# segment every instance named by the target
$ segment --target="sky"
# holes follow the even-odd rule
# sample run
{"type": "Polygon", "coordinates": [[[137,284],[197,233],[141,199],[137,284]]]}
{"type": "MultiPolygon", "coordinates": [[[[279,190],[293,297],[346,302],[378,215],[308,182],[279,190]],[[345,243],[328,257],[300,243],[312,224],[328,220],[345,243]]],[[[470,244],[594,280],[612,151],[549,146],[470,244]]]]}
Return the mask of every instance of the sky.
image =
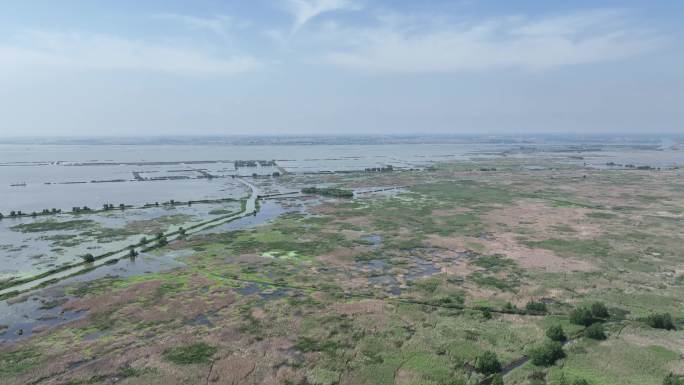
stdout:
{"type": "Polygon", "coordinates": [[[684,133],[684,0],[619,1],[399,0],[109,0],[0,0],[0,136],[126,136],[149,135],[393,134],[660,133],[684,133]]]}

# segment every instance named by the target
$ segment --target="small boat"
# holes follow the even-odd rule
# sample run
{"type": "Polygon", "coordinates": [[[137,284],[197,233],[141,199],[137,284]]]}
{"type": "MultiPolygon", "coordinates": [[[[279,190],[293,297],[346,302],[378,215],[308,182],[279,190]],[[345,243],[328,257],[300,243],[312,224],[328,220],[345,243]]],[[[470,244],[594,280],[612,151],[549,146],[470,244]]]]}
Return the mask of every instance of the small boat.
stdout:
{"type": "Polygon", "coordinates": [[[20,183],[12,184],[9,186],[14,187],[26,187],[26,183],[24,182],[20,183]]]}

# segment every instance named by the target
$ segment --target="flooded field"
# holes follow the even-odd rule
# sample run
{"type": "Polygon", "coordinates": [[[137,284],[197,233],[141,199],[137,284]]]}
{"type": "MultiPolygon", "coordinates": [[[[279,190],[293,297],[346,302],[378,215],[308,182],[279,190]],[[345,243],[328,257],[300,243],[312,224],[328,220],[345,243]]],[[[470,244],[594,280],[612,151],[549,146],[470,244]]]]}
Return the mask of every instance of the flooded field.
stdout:
{"type": "Polygon", "coordinates": [[[240,211],[240,196],[236,196],[232,201],[200,204],[141,208],[118,209],[89,214],[76,214],[66,213],[34,218],[28,217],[6,219],[0,222],[0,281],[34,275],[79,260],[80,256],[87,254],[100,255],[112,250],[119,250],[138,243],[142,237],[153,238],[159,233],[170,233],[182,227],[188,228],[210,220],[240,211]]]}

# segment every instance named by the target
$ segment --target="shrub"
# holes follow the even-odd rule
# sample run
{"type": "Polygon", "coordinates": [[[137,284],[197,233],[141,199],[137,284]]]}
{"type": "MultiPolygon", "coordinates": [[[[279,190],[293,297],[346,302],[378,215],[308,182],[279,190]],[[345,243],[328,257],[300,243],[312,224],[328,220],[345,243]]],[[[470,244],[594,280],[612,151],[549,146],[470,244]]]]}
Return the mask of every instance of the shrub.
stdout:
{"type": "Polygon", "coordinates": [[[589,385],[589,382],[587,380],[583,379],[576,379],[573,383],[573,385],[589,385]]]}
{"type": "Polygon", "coordinates": [[[669,330],[674,330],[675,326],[669,313],[665,313],[661,314],[653,314],[647,317],[646,323],[653,328],[669,330]]]}
{"type": "Polygon", "coordinates": [[[87,263],[91,263],[95,262],[95,257],[91,254],[86,254],[82,256],[81,255],[82,260],[87,263]]]}
{"type": "Polygon", "coordinates": [[[604,340],[607,338],[602,324],[598,323],[596,323],[586,328],[585,332],[585,336],[588,338],[598,340],[604,340]]]}
{"type": "Polygon", "coordinates": [[[164,351],[163,357],[167,360],[177,364],[196,364],[209,362],[212,357],[216,352],[217,348],[204,343],[197,343],[188,345],[170,348],[164,351]]]}
{"type": "Polygon", "coordinates": [[[545,303],[538,301],[529,301],[526,305],[525,307],[528,312],[535,313],[546,313],[547,311],[547,307],[545,303]]]}
{"type": "Polygon", "coordinates": [[[504,385],[503,376],[502,378],[501,374],[495,374],[492,378],[490,385],[504,385]]]}
{"type": "Polygon", "coordinates": [[[492,314],[489,308],[484,308],[482,311],[482,315],[484,319],[488,319],[486,320],[492,319],[492,314]]]}
{"type": "Polygon", "coordinates": [[[554,325],[550,327],[549,327],[546,332],[546,336],[550,339],[554,341],[563,342],[567,340],[567,337],[564,332],[563,328],[559,325],[554,325]]]}
{"type": "Polygon", "coordinates": [[[595,322],[594,317],[591,311],[585,307],[580,307],[582,308],[577,308],[572,311],[570,315],[570,321],[574,324],[586,326],[589,326],[595,322]]]}
{"type": "Polygon", "coordinates": [[[670,373],[663,381],[663,385],[684,385],[684,378],[679,377],[674,375],[675,374],[670,373]]]}
{"type": "Polygon", "coordinates": [[[529,353],[530,358],[533,364],[539,366],[551,366],[559,359],[566,357],[562,347],[561,343],[556,341],[547,341],[542,344],[538,346],[531,349],[529,353]]]}
{"type": "Polygon", "coordinates": [[[604,303],[600,302],[596,302],[591,305],[591,310],[593,317],[601,319],[606,319],[610,316],[607,308],[604,303]]]}
{"type": "Polygon", "coordinates": [[[508,312],[517,312],[517,307],[513,304],[511,302],[507,302],[504,306],[504,310],[508,312]]]}
{"type": "Polygon", "coordinates": [[[475,367],[478,372],[486,374],[492,374],[497,373],[501,371],[501,365],[495,353],[490,351],[486,351],[477,357],[475,363],[475,367]]]}

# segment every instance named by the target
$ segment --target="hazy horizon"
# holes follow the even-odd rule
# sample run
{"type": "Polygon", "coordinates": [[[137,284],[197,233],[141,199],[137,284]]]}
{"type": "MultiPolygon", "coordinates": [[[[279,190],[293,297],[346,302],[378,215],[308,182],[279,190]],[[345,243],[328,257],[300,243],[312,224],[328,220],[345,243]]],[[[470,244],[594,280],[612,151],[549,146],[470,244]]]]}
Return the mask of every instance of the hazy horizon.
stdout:
{"type": "Polygon", "coordinates": [[[118,2],[99,4],[80,0],[60,1],[11,2],[0,16],[0,137],[82,137],[344,135],[537,135],[543,134],[670,135],[684,132],[684,108],[684,50],[683,3],[667,1],[582,1],[566,4],[535,1],[516,2],[371,0],[257,0],[249,2],[180,1],[118,2]]]}

